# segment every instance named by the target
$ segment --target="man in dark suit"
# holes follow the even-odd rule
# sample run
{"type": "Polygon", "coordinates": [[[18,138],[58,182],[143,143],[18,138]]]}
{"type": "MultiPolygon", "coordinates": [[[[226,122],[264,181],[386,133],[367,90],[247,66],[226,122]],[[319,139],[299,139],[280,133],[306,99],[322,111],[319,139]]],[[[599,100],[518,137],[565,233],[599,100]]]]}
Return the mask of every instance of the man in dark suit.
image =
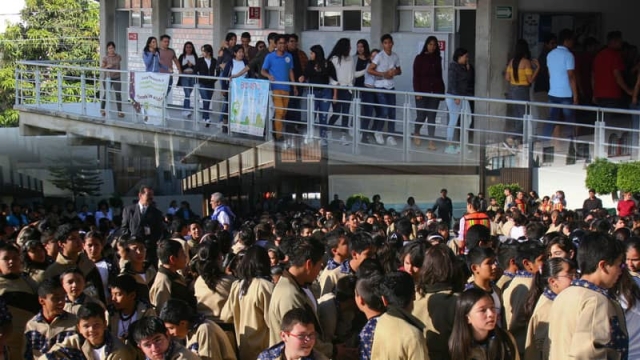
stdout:
{"type": "Polygon", "coordinates": [[[156,252],[157,246],[157,242],[163,238],[165,232],[162,212],[153,206],[154,190],[149,186],[141,185],[138,196],[139,200],[138,202],[124,208],[122,214],[123,218],[121,228],[122,234],[138,237],[144,239],[147,250],[147,260],[153,264],[157,263],[157,257],[156,252]]]}

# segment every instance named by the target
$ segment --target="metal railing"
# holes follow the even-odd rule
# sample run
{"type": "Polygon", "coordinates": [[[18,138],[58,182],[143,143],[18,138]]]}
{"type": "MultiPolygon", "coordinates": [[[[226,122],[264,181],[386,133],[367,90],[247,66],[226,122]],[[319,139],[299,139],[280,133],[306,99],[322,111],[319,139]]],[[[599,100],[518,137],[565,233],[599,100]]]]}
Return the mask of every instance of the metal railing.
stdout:
{"type": "MultiPolygon", "coordinates": [[[[264,140],[283,139],[284,148],[302,146],[317,142],[328,148],[329,157],[353,159],[367,157],[381,161],[420,163],[426,160],[449,165],[454,163],[482,165],[491,168],[563,165],[581,159],[588,161],[594,158],[634,159],[639,155],[640,111],[473,97],[461,97],[367,88],[341,87],[303,83],[282,83],[296,86],[299,94],[286,96],[292,106],[287,109],[278,109],[270,102],[270,119],[277,109],[287,111],[281,130],[276,131],[272,121],[267,121],[264,140]],[[429,110],[416,107],[416,96],[435,97],[441,100],[437,109],[429,110]],[[575,113],[575,122],[549,120],[545,113],[558,111],[568,115],[575,113]],[[436,115],[434,124],[418,121],[416,114],[423,111],[433,111],[436,115]],[[459,116],[451,118],[445,102],[452,104],[459,99],[459,116]],[[334,100],[330,95],[335,90],[343,90],[347,96],[334,100]],[[376,100],[382,98],[395,100],[394,105],[376,100]],[[521,116],[509,115],[513,111],[521,116]]],[[[130,71],[118,71],[120,79],[112,79],[105,75],[114,71],[74,64],[63,64],[23,61],[16,69],[16,107],[26,109],[40,109],[92,118],[107,118],[114,122],[145,124],[145,115],[129,99],[130,71]]],[[[157,130],[180,129],[195,133],[211,132],[221,135],[226,128],[221,120],[229,115],[222,111],[225,100],[217,86],[208,108],[201,107],[203,99],[198,82],[199,76],[180,74],[180,77],[197,79],[190,95],[190,104],[184,104],[184,89],[174,82],[170,92],[163,104],[161,124],[156,126],[157,130]]],[[[229,132],[223,136],[244,136],[229,132]]],[[[218,84],[225,79],[215,78],[218,84]]]]}

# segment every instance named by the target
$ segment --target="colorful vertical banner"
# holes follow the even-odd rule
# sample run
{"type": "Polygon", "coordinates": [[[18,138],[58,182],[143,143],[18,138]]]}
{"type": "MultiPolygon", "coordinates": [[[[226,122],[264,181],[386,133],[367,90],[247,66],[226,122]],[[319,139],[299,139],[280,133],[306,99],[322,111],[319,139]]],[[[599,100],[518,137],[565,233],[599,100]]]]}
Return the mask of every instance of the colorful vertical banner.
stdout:
{"type": "Polygon", "coordinates": [[[268,119],[269,89],[269,81],[263,80],[240,78],[236,78],[231,81],[230,90],[229,120],[230,130],[233,132],[262,137],[264,134],[266,119],[268,119]]]}
{"type": "Polygon", "coordinates": [[[169,82],[171,74],[167,74],[144,72],[135,72],[134,79],[134,89],[133,98],[140,108],[145,117],[145,123],[153,125],[162,125],[163,103],[166,98],[169,82]]]}

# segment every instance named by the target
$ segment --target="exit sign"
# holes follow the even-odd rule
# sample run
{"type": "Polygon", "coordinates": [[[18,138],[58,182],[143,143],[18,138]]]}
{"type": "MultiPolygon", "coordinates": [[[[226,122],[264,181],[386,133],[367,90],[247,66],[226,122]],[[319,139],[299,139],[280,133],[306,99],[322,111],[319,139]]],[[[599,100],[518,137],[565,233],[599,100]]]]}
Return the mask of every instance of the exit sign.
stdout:
{"type": "Polygon", "coordinates": [[[505,20],[512,20],[513,18],[513,7],[511,6],[496,6],[496,19],[505,20]]]}

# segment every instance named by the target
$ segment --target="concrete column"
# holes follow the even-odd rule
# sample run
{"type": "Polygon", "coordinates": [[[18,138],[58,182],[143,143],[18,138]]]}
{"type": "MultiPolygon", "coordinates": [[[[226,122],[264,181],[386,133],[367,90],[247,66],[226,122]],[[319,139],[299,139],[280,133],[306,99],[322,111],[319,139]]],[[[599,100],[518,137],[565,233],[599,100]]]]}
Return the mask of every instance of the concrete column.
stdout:
{"type": "Polygon", "coordinates": [[[284,7],[285,25],[285,33],[291,34],[294,33],[300,35],[305,29],[304,25],[305,25],[307,5],[307,1],[295,0],[287,0],[284,7]]]}
{"type": "Polygon", "coordinates": [[[398,0],[371,0],[371,25],[370,36],[371,42],[370,44],[371,48],[381,48],[380,40],[381,36],[387,33],[391,33],[397,30],[397,10],[398,0]]]}
{"type": "MultiPolygon", "coordinates": [[[[214,15],[212,37],[212,43],[214,50],[214,57],[216,57],[218,49],[225,38],[226,34],[233,25],[233,19],[234,15],[233,8],[233,1],[225,0],[214,0],[212,5],[214,15]]],[[[238,34],[238,43],[240,43],[240,34],[238,34]]]]}
{"type": "MultiPolygon", "coordinates": [[[[476,14],[476,54],[474,64],[476,70],[475,79],[475,96],[482,97],[504,99],[508,87],[503,75],[507,62],[512,54],[516,38],[512,34],[517,34],[518,0],[484,0],[478,2],[476,14]],[[514,10],[511,19],[498,19],[497,6],[509,6],[514,10]]],[[[505,105],[495,104],[488,104],[480,102],[475,107],[476,113],[487,114],[494,116],[505,116],[507,110],[505,105]]],[[[475,117],[476,128],[498,131],[503,130],[504,122],[496,118],[482,117],[475,117]]]]}
{"type": "Polygon", "coordinates": [[[152,34],[158,38],[158,42],[160,36],[166,33],[169,17],[169,10],[171,6],[170,0],[151,0],[152,10],[152,34]]]}
{"type": "Polygon", "coordinates": [[[106,46],[107,42],[115,39],[116,33],[115,29],[116,17],[116,2],[108,0],[100,0],[100,33],[99,37],[100,45],[100,50],[101,58],[106,55],[107,51],[106,46]]]}

